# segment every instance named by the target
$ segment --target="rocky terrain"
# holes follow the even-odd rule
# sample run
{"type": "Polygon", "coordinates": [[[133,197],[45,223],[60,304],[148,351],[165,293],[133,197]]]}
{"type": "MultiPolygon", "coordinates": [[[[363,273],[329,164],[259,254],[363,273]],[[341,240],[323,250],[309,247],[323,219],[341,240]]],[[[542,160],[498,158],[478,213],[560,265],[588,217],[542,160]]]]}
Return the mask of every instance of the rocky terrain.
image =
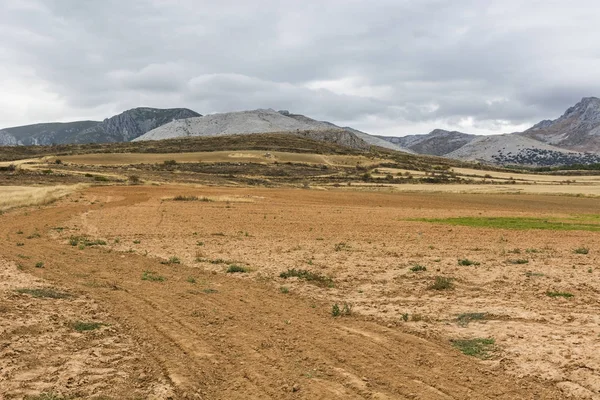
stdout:
{"type": "Polygon", "coordinates": [[[153,130],[135,139],[135,141],[158,140],[187,136],[220,136],[236,134],[254,134],[258,133],[287,132],[301,135],[314,139],[331,142],[350,147],[363,149],[373,145],[379,146],[401,151],[405,149],[374,136],[349,128],[342,128],[328,122],[318,121],[300,114],[292,114],[287,111],[277,111],[270,109],[256,109],[258,110],[225,113],[213,114],[195,118],[190,118],[183,120],[177,120],[153,130]]]}
{"type": "Polygon", "coordinates": [[[587,151],[600,152],[600,99],[593,97],[584,98],[574,106],[570,108],[559,118],[555,120],[544,120],[522,133],[522,135],[563,148],[580,151],[587,151]]]}
{"type": "Polygon", "coordinates": [[[600,162],[600,99],[589,96],[567,110],[564,115],[555,120],[544,120],[524,132],[487,136],[480,136],[453,131],[453,132],[437,129],[426,135],[411,135],[403,137],[380,137],[380,138],[418,153],[493,164],[505,165],[549,166],[576,164],[591,164],[600,162]]]}
{"type": "Polygon", "coordinates": [[[153,129],[175,120],[192,117],[196,117],[201,115],[191,110],[179,108],[171,109],[135,108],[101,121],[80,121],[64,123],[44,123],[10,128],[0,129],[0,145],[8,146],[21,145],[40,145],[82,143],[100,143],[129,141],[153,129]]]}

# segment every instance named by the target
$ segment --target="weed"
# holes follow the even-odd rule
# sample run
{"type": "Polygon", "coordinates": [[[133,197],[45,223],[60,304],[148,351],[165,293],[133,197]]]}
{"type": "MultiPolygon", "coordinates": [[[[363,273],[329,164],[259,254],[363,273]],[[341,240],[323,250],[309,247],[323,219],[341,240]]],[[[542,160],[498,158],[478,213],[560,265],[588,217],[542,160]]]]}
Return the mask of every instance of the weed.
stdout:
{"type": "Polygon", "coordinates": [[[589,253],[589,248],[584,247],[580,247],[573,250],[573,253],[577,254],[581,254],[586,255],[589,253]]]}
{"type": "Polygon", "coordinates": [[[16,234],[21,235],[24,233],[22,230],[20,230],[16,232],[16,234]]]}
{"type": "Polygon", "coordinates": [[[472,266],[470,265],[477,266],[481,264],[478,262],[467,259],[459,259],[458,261],[458,265],[463,266],[472,266]]]}
{"type": "Polygon", "coordinates": [[[418,264],[417,264],[412,267],[409,269],[413,272],[417,272],[426,271],[427,269],[426,267],[418,264]]]}
{"type": "Polygon", "coordinates": [[[34,233],[28,236],[27,235],[27,239],[41,238],[39,237],[41,237],[40,233],[36,232],[34,232],[34,233]]]}
{"type": "Polygon", "coordinates": [[[285,286],[281,286],[283,287],[280,287],[280,292],[284,294],[288,294],[289,292],[289,288],[285,286]]]}
{"type": "Polygon", "coordinates": [[[158,275],[154,272],[147,270],[143,272],[141,279],[146,281],[150,281],[159,282],[165,281],[165,277],[158,275]]]}
{"type": "Polygon", "coordinates": [[[79,246],[80,249],[90,246],[102,245],[106,245],[107,243],[106,241],[98,239],[96,240],[90,240],[90,239],[86,237],[76,236],[71,236],[69,239],[69,244],[72,246],[79,246]]]}
{"type": "Polygon", "coordinates": [[[540,251],[540,250],[533,248],[528,248],[527,250],[526,248],[526,253],[528,253],[532,254],[539,253],[540,251]]]}
{"type": "Polygon", "coordinates": [[[293,268],[281,273],[280,277],[284,279],[295,277],[302,279],[315,284],[319,286],[328,287],[333,287],[334,283],[332,278],[308,270],[298,269],[293,268]]]}
{"type": "Polygon", "coordinates": [[[42,268],[44,267],[44,263],[40,261],[41,262],[37,262],[35,265],[36,268],[42,268]]]}
{"type": "Polygon", "coordinates": [[[401,317],[404,322],[408,322],[409,318],[409,314],[407,313],[403,313],[401,316],[401,317]]]}
{"type": "Polygon", "coordinates": [[[135,240],[134,239],[133,244],[139,244],[142,242],[139,240],[135,240]]]}
{"type": "Polygon", "coordinates": [[[79,332],[95,330],[100,328],[100,327],[105,325],[105,324],[97,322],[87,322],[77,321],[70,324],[70,326],[75,330],[79,332]]]}
{"type": "Polygon", "coordinates": [[[587,272],[590,273],[594,272],[593,271],[592,268],[589,268],[587,272]]]}
{"type": "Polygon", "coordinates": [[[529,262],[529,260],[527,259],[509,259],[505,261],[510,264],[518,264],[516,265],[528,264],[529,262]]]}
{"type": "Polygon", "coordinates": [[[20,258],[25,259],[29,259],[32,257],[21,254],[16,255],[20,258]]]}
{"type": "Polygon", "coordinates": [[[553,298],[559,297],[570,298],[574,296],[572,293],[566,292],[552,291],[548,291],[547,290],[546,295],[553,298]]]}
{"type": "Polygon", "coordinates": [[[164,265],[179,264],[181,264],[180,258],[173,256],[166,260],[159,262],[164,265]]]}
{"type": "Polygon", "coordinates": [[[335,244],[334,249],[336,251],[340,251],[347,250],[351,247],[347,244],[348,243],[342,242],[335,244]]]}
{"type": "Polygon", "coordinates": [[[452,345],[466,355],[476,357],[482,359],[487,359],[491,357],[490,353],[494,350],[495,339],[491,338],[475,338],[473,339],[465,339],[451,340],[452,345]]]}
{"type": "Polygon", "coordinates": [[[193,277],[189,277],[185,280],[189,283],[194,284],[196,283],[196,279],[193,277]]]}
{"type": "Polygon", "coordinates": [[[207,288],[203,290],[204,293],[209,294],[218,293],[218,291],[214,289],[210,288],[207,288]]]}
{"type": "Polygon", "coordinates": [[[478,320],[485,320],[488,314],[484,313],[462,313],[457,316],[457,320],[459,325],[463,326],[467,326],[470,322],[478,320]]]}
{"type": "Polygon", "coordinates": [[[510,250],[506,253],[513,254],[521,254],[521,250],[518,248],[514,248],[516,249],[510,250]]]}
{"type": "Polygon", "coordinates": [[[61,299],[71,297],[70,294],[57,291],[51,288],[37,288],[35,289],[17,289],[17,293],[28,294],[36,298],[44,298],[61,299]]]}
{"type": "Polygon", "coordinates": [[[94,176],[94,181],[103,182],[108,182],[109,180],[109,178],[104,176],[103,176],[98,175],[94,176]]]}
{"type": "Polygon", "coordinates": [[[173,198],[173,201],[196,201],[200,199],[196,196],[191,196],[193,195],[188,196],[182,195],[178,195],[173,198]]]}
{"type": "Polygon", "coordinates": [[[428,289],[433,290],[447,290],[452,289],[454,285],[453,284],[451,279],[445,277],[437,276],[435,279],[434,283],[431,284],[428,288],[428,289]]]}
{"type": "Polygon", "coordinates": [[[338,303],[333,304],[331,313],[333,317],[346,316],[347,316],[351,315],[352,311],[352,307],[349,303],[344,302],[341,308],[338,303]]]}
{"type": "Polygon", "coordinates": [[[25,245],[23,242],[20,242],[16,243],[16,245],[17,247],[21,247],[25,245]]]}
{"type": "Polygon", "coordinates": [[[204,246],[204,242],[200,241],[199,241],[195,244],[198,246],[204,246]]]}
{"type": "Polygon", "coordinates": [[[246,273],[248,272],[247,268],[233,264],[230,264],[226,272],[229,273],[246,273]]]}
{"type": "Polygon", "coordinates": [[[525,276],[530,277],[541,277],[546,276],[542,273],[534,272],[530,271],[526,271],[528,272],[525,272],[525,276]]]}

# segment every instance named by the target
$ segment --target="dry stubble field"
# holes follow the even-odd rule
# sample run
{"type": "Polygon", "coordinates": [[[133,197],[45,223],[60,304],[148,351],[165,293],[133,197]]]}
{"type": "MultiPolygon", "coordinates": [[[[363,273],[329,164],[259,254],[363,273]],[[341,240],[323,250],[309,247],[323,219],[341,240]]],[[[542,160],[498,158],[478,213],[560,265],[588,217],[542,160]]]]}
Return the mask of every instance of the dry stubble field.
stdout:
{"type": "Polygon", "coordinates": [[[537,217],[597,224],[598,199],[560,196],[430,193],[379,193],[344,190],[328,190],[194,187],[174,186],[111,186],[90,188],[38,209],[16,209],[1,216],[2,263],[0,361],[0,386],[5,399],[50,392],[68,398],[165,398],[244,399],[248,398],[505,399],[595,399],[600,394],[598,268],[599,233],[592,230],[514,230],[458,226],[414,220],[419,218],[482,217],[537,217]],[[311,271],[313,280],[279,277],[291,269],[311,271]],[[351,315],[332,317],[333,304],[351,306],[351,315]],[[449,289],[437,290],[430,288],[437,276],[448,278],[449,289]],[[463,355],[454,344],[459,344],[480,358],[463,355]],[[232,264],[247,270],[243,273],[226,273],[232,264]],[[483,350],[474,342],[452,342],[461,339],[482,339],[483,350]],[[178,196],[197,196],[199,200],[173,201],[178,196]],[[573,252],[577,248],[589,248],[587,255],[573,252]],[[464,258],[475,264],[458,265],[464,258]]]}

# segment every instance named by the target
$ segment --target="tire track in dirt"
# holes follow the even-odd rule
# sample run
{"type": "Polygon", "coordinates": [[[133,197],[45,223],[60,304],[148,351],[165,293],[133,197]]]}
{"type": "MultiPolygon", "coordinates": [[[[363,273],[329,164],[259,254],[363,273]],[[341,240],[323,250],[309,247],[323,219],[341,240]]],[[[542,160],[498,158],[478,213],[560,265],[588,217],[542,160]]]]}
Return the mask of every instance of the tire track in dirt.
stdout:
{"type": "Polygon", "coordinates": [[[332,319],[329,313],[330,305],[306,298],[278,293],[272,285],[205,272],[185,265],[161,265],[158,260],[131,253],[122,254],[101,248],[78,249],[48,237],[48,230],[87,210],[102,207],[121,207],[146,201],[150,195],[146,188],[120,188],[108,187],[89,190],[101,198],[110,195],[120,200],[90,206],[64,201],[41,210],[17,211],[3,215],[0,232],[8,241],[1,252],[15,261],[21,252],[35,260],[46,260],[45,268],[24,267],[28,272],[67,287],[75,287],[102,305],[144,349],[176,387],[175,398],[243,399],[261,398],[350,399],[374,398],[385,399],[561,399],[561,394],[551,385],[528,379],[516,379],[459,354],[448,347],[408,334],[397,328],[390,329],[358,317],[332,319]],[[15,241],[14,234],[17,230],[41,232],[42,236],[19,248],[7,245],[15,241]],[[167,277],[165,282],[145,282],[139,278],[146,269],[167,277]],[[185,281],[192,274],[200,283],[195,286],[185,281]],[[122,290],[111,290],[106,286],[114,283],[122,290]],[[213,288],[216,292],[205,293],[200,287],[213,288]],[[99,285],[87,285],[91,280],[99,285]]]}

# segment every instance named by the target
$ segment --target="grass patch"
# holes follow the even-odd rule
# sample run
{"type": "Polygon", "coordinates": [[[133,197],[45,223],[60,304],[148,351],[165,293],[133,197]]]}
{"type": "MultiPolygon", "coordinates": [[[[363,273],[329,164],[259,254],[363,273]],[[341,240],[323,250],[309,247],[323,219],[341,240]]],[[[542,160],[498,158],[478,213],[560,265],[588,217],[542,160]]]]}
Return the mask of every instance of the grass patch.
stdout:
{"type": "Polygon", "coordinates": [[[248,269],[244,267],[233,264],[231,265],[229,265],[228,269],[225,271],[228,273],[247,273],[248,271],[248,269]]]}
{"type": "Polygon", "coordinates": [[[196,279],[193,277],[188,277],[186,280],[186,282],[193,284],[196,284],[196,279]]]}
{"type": "Polygon", "coordinates": [[[97,175],[93,177],[93,180],[99,182],[108,182],[109,180],[109,178],[105,176],[97,175]]]}
{"type": "Polygon", "coordinates": [[[541,277],[546,276],[542,273],[530,271],[526,271],[528,272],[525,272],[525,276],[528,277],[541,277]]]}
{"type": "Polygon", "coordinates": [[[476,357],[482,359],[487,359],[491,357],[491,353],[494,349],[495,340],[491,338],[475,338],[473,339],[465,339],[451,340],[452,345],[466,355],[476,357]]]}
{"type": "Polygon", "coordinates": [[[474,321],[478,321],[485,320],[488,314],[484,313],[462,313],[457,316],[457,320],[459,325],[463,326],[467,326],[470,322],[474,321]]]}
{"type": "Polygon", "coordinates": [[[148,270],[143,272],[141,279],[145,281],[162,282],[166,280],[163,276],[158,275],[154,272],[148,270]]]}
{"type": "Polygon", "coordinates": [[[338,303],[333,304],[331,313],[333,317],[348,316],[350,316],[352,312],[352,307],[349,303],[344,302],[341,307],[338,303]]]}
{"type": "Polygon", "coordinates": [[[197,201],[208,202],[212,202],[213,200],[207,197],[200,197],[192,195],[188,196],[182,195],[178,195],[173,198],[173,201],[197,201]]]}
{"type": "Polygon", "coordinates": [[[105,324],[97,322],[87,322],[77,321],[70,324],[70,326],[75,330],[79,332],[90,331],[98,329],[103,326],[105,325],[105,324]]]}
{"type": "Polygon", "coordinates": [[[534,229],[549,230],[557,230],[562,231],[571,230],[600,231],[600,224],[571,221],[563,221],[541,218],[515,217],[456,217],[458,218],[416,219],[416,221],[445,224],[449,225],[499,229],[526,230],[534,229]]]}
{"type": "Polygon", "coordinates": [[[424,266],[417,264],[410,268],[410,271],[414,272],[418,272],[427,271],[427,268],[424,266]]]}
{"type": "Polygon", "coordinates": [[[573,250],[573,253],[577,254],[581,254],[586,255],[589,253],[589,248],[584,247],[580,247],[573,250]]]}
{"type": "Polygon", "coordinates": [[[288,294],[289,292],[289,288],[285,286],[281,286],[283,287],[280,287],[280,292],[284,294],[288,294]]]}
{"type": "Polygon", "coordinates": [[[477,266],[481,264],[478,262],[467,259],[459,259],[458,261],[458,265],[463,266],[477,266]]]}
{"type": "Polygon", "coordinates": [[[448,290],[453,289],[454,286],[452,282],[452,279],[446,277],[442,277],[438,276],[437,278],[436,276],[434,283],[431,284],[428,288],[428,289],[433,290],[448,290]]]}
{"type": "Polygon", "coordinates": [[[575,296],[571,293],[567,292],[551,291],[547,291],[546,294],[548,296],[554,298],[558,297],[569,298],[573,297],[575,296]]]}
{"type": "Polygon", "coordinates": [[[173,256],[174,257],[171,257],[167,260],[161,261],[160,263],[164,265],[179,264],[181,264],[181,260],[177,257],[173,256]]]}
{"type": "Polygon", "coordinates": [[[71,297],[71,295],[67,293],[61,292],[51,288],[43,288],[31,289],[25,288],[23,289],[17,289],[18,293],[31,295],[32,297],[39,298],[43,298],[62,299],[71,297]]]}
{"type": "Polygon", "coordinates": [[[509,259],[505,261],[508,262],[506,263],[518,265],[527,264],[529,263],[529,260],[527,259],[509,259]]]}
{"type": "Polygon", "coordinates": [[[295,277],[315,284],[319,286],[328,287],[333,287],[334,283],[332,278],[318,273],[307,270],[293,268],[281,273],[280,272],[280,277],[284,279],[295,277]]]}
{"type": "Polygon", "coordinates": [[[44,263],[40,261],[41,262],[37,262],[35,265],[36,268],[42,268],[44,267],[44,263]]]}
{"type": "Polygon", "coordinates": [[[91,246],[102,245],[102,246],[107,245],[107,242],[103,240],[98,239],[96,240],[90,240],[89,238],[80,236],[71,236],[69,239],[69,244],[72,246],[87,247],[91,246]]]}

